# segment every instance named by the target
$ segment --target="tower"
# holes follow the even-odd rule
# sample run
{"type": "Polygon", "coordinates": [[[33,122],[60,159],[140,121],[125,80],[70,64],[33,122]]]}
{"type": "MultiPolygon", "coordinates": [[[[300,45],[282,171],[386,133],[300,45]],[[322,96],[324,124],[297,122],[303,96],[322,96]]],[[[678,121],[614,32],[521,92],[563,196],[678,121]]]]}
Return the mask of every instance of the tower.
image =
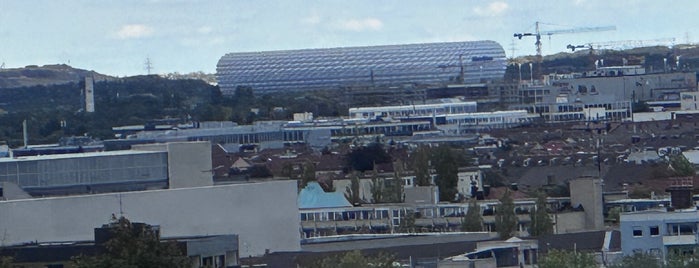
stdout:
{"type": "Polygon", "coordinates": [[[85,98],[84,102],[85,106],[84,107],[86,112],[91,113],[95,111],[94,92],[94,79],[91,77],[87,76],[86,78],[85,76],[85,83],[84,94],[85,98]]]}

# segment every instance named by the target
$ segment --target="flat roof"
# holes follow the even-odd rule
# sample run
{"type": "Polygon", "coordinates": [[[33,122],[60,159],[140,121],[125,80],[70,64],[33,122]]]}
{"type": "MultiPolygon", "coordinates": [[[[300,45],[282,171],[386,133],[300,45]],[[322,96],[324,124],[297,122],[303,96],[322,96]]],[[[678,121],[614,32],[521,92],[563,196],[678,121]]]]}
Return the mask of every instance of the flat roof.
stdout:
{"type": "Polygon", "coordinates": [[[49,160],[64,159],[79,158],[83,158],[105,156],[135,155],[164,153],[166,151],[147,151],[125,150],[120,151],[93,152],[80,153],[60,154],[46,155],[30,156],[14,157],[10,157],[0,158],[0,163],[5,162],[28,161],[49,160]]]}

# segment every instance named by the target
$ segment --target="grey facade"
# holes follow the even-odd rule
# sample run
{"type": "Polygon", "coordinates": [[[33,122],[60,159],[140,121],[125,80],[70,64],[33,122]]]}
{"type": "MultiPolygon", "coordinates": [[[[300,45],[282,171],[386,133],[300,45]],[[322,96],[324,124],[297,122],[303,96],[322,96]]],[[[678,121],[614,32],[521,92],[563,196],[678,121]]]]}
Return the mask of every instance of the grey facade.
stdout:
{"type": "Polygon", "coordinates": [[[217,63],[217,78],[223,94],[233,94],[237,86],[250,86],[257,93],[269,93],[291,91],[334,90],[350,87],[382,87],[401,86],[406,84],[419,85],[437,85],[471,83],[487,80],[500,80],[504,77],[506,62],[504,49],[494,41],[472,41],[468,42],[433,43],[356,47],[234,53],[225,54],[217,63]]]}
{"type": "Polygon", "coordinates": [[[8,246],[21,245],[29,242],[40,243],[87,241],[93,240],[93,227],[107,223],[112,215],[123,215],[133,222],[144,222],[160,226],[162,239],[187,237],[238,234],[240,256],[255,256],[270,252],[300,250],[299,225],[299,209],[297,203],[297,183],[293,181],[275,181],[271,182],[131,192],[17,200],[0,202],[0,232],[5,234],[0,242],[0,246],[8,246]]]}

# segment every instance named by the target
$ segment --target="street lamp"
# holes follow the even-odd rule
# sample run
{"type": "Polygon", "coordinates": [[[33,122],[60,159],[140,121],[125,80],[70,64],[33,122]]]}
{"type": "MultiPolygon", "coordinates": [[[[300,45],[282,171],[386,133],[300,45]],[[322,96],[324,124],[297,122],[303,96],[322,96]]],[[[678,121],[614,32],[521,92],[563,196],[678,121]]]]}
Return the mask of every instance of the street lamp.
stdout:
{"type": "Polygon", "coordinates": [[[518,67],[519,75],[519,84],[521,85],[522,78],[522,74],[521,69],[522,63],[517,63],[518,67]]]}

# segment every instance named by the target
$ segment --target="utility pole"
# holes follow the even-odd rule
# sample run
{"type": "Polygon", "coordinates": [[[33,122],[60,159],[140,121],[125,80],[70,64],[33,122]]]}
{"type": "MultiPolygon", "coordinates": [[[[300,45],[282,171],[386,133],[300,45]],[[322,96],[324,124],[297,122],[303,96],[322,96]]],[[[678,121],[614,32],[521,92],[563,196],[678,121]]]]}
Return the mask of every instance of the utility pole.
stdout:
{"type": "Polygon", "coordinates": [[[147,72],[148,75],[150,75],[153,68],[152,65],[152,63],[149,57],[147,57],[145,63],[144,62],[145,67],[144,67],[147,72]]]}

